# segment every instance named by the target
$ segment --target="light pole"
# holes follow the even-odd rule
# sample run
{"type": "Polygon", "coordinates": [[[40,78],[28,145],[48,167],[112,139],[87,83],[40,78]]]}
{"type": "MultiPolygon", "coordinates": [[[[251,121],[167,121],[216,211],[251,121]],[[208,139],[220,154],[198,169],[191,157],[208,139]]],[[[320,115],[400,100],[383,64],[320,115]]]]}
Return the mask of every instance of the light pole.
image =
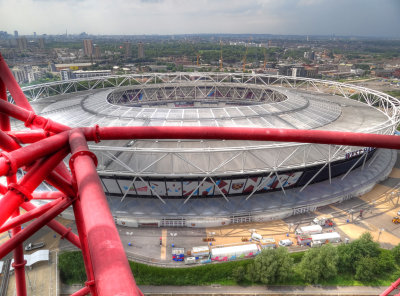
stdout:
{"type": "Polygon", "coordinates": [[[383,231],[384,233],[384,229],[382,228],[379,229],[378,240],[377,241],[379,242],[380,237],[382,233],[383,231]]]}

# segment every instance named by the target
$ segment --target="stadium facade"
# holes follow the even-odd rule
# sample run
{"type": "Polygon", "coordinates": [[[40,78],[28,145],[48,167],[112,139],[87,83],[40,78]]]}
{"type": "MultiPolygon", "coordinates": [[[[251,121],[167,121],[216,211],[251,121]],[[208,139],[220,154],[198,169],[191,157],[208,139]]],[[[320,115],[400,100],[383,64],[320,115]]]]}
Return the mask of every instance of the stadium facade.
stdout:
{"type": "MultiPolygon", "coordinates": [[[[119,224],[134,226],[176,226],[203,227],[255,221],[259,222],[277,219],[314,210],[318,207],[348,199],[368,192],[376,184],[388,176],[396,160],[396,152],[372,147],[247,141],[177,140],[132,140],[104,141],[90,147],[99,160],[98,171],[113,214],[119,224]]],[[[329,130],[384,134],[394,134],[399,121],[399,101],[386,94],[359,86],[313,79],[266,75],[211,73],[175,73],[167,74],[149,73],[151,74],[99,77],[58,82],[23,88],[24,93],[33,100],[32,105],[38,114],[69,126],[207,126],[329,130]]]]}

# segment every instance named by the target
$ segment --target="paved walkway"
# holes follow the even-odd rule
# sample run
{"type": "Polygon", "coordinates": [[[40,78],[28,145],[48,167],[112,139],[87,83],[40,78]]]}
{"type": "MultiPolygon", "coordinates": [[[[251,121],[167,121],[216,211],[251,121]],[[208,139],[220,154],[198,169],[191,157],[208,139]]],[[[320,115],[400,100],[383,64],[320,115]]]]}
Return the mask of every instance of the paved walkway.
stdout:
{"type": "MultiPolygon", "coordinates": [[[[231,295],[229,296],[238,295],[315,295],[349,295],[353,296],[378,295],[384,291],[387,287],[339,287],[335,286],[329,287],[307,286],[273,286],[275,287],[257,286],[244,287],[236,286],[228,286],[213,285],[209,286],[139,286],[141,290],[144,294],[153,296],[158,295],[203,295],[231,295]]],[[[77,290],[81,287],[73,287],[63,286],[61,295],[69,295],[77,290]]]]}

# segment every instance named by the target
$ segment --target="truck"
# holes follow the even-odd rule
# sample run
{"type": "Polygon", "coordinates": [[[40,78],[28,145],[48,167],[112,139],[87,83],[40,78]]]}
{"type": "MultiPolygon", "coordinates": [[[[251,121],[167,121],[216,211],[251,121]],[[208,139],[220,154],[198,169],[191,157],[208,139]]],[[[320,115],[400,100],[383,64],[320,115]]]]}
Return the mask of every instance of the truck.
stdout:
{"type": "Polygon", "coordinates": [[[334,226],[334,224],[332,220],[330,219],[328,219],[324,217],[319,217],[321,218],[315,217],[317,218],[314,218],[312,223],[315,225],[319,225],[325,227],[330,227],[334,226]]]}
{"type": "Polygon", "coordinates": [[[185,249],[183,248],[172,248],[172,260],[175,261],[184,261],[185,249]]]}
{"type": "Polygon", "coordinates": [[[326,243],[337,243],[341,241],[341,238],[339,233],[335,232],[326,232],[328,233],[324,233],[311,235],[312,242],[311,243],[311,247],[316,247],[326,243]]]}
{"type": "Polygon", "coordinates": [[[29,243],[29,244],[25,246],[25,251],[29,251],[41,248],[45,246],[45,243],[44,242],[41,242],[37,243],[29,243]]]}
{"type": "Polygon", "coordinates": [[[296,230],[296,235],[304,235],[319,234],[323,232],[323,230],[321,226],[319,225],[308,225],[310,226],[306,226],[300,227],[300,228],[296,230]]]}
{"type": "Polygon", "coordinates": [[[274,238],[265,238],[261,239],[259,243],[262,249],[275,248],[276,248],[276,242],[274,238]]]}

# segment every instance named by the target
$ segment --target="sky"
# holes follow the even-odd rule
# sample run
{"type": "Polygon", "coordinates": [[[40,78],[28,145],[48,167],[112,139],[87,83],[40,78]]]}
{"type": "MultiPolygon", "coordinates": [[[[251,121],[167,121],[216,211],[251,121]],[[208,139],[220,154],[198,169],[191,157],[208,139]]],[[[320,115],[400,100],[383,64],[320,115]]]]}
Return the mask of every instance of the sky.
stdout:
{"type": "Polygon", "coordinates": [[[390,37],[400,38],[400,0],[0,0],[0,29],[12,34],[14,30],[18,30],[20,35],[45,34],[62,34],[66,32],[73,34],[84,32],[95,35],[128,35],[157,34],[162,35],[212,33],[310,35],[365,36],[390,37]]]}

